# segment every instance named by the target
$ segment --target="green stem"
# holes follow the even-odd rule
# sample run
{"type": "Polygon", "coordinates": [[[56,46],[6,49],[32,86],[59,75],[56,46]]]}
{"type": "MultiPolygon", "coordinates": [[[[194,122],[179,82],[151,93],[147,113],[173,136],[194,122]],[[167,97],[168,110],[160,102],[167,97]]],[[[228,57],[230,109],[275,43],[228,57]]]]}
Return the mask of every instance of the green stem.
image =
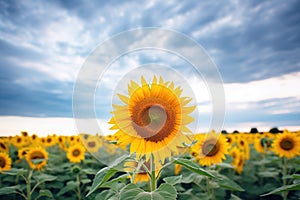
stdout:
{"type": "Polygon", "coordinates": [[[77,190],[77,194],[78,200],[81,200],[81,195],[80,182],[80,178],[78,174],[77,173],[76,180],[77,184],[78,182],[77,190]]]}
{"type": "MultiPolygon", "coordinates": [[[[284,156],[283,158],[283,186],[286,186],[287,181],[286,177],[287,173],[287,160],[284,156]]],[[[284,191],[282,195],[283,195],[283,200],[287,200],[287,197],[288,191],[284,191]]]]}
{"type": "Polygon", "coordinates": [[[155,191],[157,186],[156,179],[155,170],[155,166],[154,157],[152,153],[150,158],[151,166],[151,170],[150,168],[151,172],[150,180],[151,182],[151,192],[155,191]]]}
{"type": "Polygon", "coordinates": [[[33,172],[33,170],[30,170],[27,178],[27,200],[31,200],[31,179],[33,172]]]}

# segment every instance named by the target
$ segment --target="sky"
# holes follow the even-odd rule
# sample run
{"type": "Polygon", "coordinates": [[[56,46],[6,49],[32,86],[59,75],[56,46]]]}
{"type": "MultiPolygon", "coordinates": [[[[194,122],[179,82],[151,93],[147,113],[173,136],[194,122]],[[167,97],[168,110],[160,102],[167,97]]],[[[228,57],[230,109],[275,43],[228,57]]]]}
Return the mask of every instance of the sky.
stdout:
{"type": "MultiPolygon", "coordinates": [[[[300,59],[300,1],[295,0],[285,1],[278,0],[270,1],[173,1],[73,1],[69,0],[35,1],[0,0],[0,135],[13,135],[23,131],[40,134],[54,133],[61,134],[74,134],[79,130],[74,123],[72,106],[73,90],[78,75],[85,62],[97,47],[114,36],[125,31],[149,27],[161,28],[174,31],[185,35],[201,45],[216,66],[222,78],[225,95],[225,115],[223,129],[230,131],[236,130],[249,131],[253,126],[264,132],[273,127],[286,128],[292,130],[300,130],[300,59]]],[[[104,77],[96,92],[95,115],[104,134],[109,132],[107,122],[111,116],[110,112],[112,108],[108,105],[110,96],[117,85],[116,81],[131,71],[148,63],[161,63],[176,68],[188,82],[194,92],[197,100],[199,116],[199,132],[207,131],[212,117],[212,104],[209,92],[202,82],[193,78],[193,73],[187,70],[187,63],[180,58],[161,51],[141,51],[125,55],[112,63],[111,68],[104,77]],[[100,94],[108,94],[106,99],[100,94]]],[[[157,38],[157,43],[163,42],[161,38],[157,38]]],[[[96,131],[92,129],[85,132],[96,131]]]]}

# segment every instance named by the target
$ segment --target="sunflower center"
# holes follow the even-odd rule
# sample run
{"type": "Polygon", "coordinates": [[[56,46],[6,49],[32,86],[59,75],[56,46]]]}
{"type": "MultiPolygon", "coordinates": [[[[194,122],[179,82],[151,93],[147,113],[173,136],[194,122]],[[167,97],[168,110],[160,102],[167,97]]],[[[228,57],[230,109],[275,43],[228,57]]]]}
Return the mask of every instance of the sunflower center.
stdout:
{"type": "Polygon", "coordinates": [[[220,148],[220,146],[218,142],[219,141],[217,141],[213,139],[214,140],[211,140],[205,141],[202,147],[202,153],[206,156],[207,156],[211,157],[215,155],[219,152],[220,148]]]}
{"type": "Polygon", "coordinates": [[[21,141],[21,138],[18,138],[17,141],[17,143],[21,143],[22,139],[21,141]]]}
{"type": "Polygon", "coordinates": [[[6,150],[6,146],[1,142],[0,143],[0,147],[5,150],[6,150]]]}
{"type": "Polygon", "coordinates": [[[174,130],[176,126],[176,112],[171,106],[161,99],[157,98],[148,98],[139,102],[133,107],[132,112],[132,118],[133,126],[137,133],[139,135],[148,141],[157,142],[162,140],[169,136],[174,130]]]}
{"type": "Polygon", "coordinates": [[[47,140],[48,143],[51,143],[52,141],[51,137],[50,139],[49,137],[47,140]]]}
{"type": "Polygon", "coordinates": [[[33,152],[30,157],[32,159],[30,160],[40,159],[44,159],[45,157],[43,153],[38,151],[34,152],[33,152]]]}
{"type": "Polygon", "coordinates": [[[6,164],[6,160],[2,157],[0,157],[0,168],[4,168],[6,164]]]}
{"type": "Polygon", "coordinates": [[[80,150],[76,149],[72,152],[72,154],[75,158],[76,157],[80,155],[80,150]]]}
{"type": "Polygon", "coordinates": [[[228,143],[231,143],[232,139],[230,137],[226,137],[228,143]]]}
{"type": "Polygon", "coordinates": [[[243,140],[241,140],[240,143],[241,146],[245,146],[243,145],[245,144],[243,140]]]}
{"type": "Polygon", "coordinates": [[[96,145],[97,144],[93,141],[89,141],[91,142],[88,142],[88,146],[91,148],[95,147],[96,145]]]}
{"type": "Polygon", "coordinates": [[[280,147],[283,149],[288,151],[294,148],[294,143],[291,139],[287,138],[283,139],[280,143],[280,147]]]}

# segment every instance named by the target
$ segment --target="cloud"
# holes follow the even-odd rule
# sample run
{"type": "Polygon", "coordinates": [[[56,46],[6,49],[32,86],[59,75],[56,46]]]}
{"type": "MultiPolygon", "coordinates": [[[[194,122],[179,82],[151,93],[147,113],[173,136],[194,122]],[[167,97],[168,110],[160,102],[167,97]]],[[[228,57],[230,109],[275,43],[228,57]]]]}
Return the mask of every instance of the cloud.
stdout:
{"type": "MultiPolygon", "coordinates": [[[[284,2],[277,0],[272,2],[264,1],[238,2],[240,1],[220,2],[180,1],[166,2],[150,1],[146,2],[124,1],[88,1],[66,1],[57,0],[48,2],[24,1],[0,1],[0,103],[0,115],[6,115],[66,117],[72,116],[72,97],[73,85],[84,61],[97,46],[120,32],[141,27],[160,27],[177,31],[185,34],[204,47],[218,67],[223,79],[229,116],[227,123],[240,119],[240,123],[246,123],[255,119],[260,119],[266,123],[276,122],[287,125],[294,125],[300,109],[298,103],[300,95],[295,86],[299,85],[300,53],[299,45],[300,41],[300,25],[299,2],[295,0],[284,2]],[[248,117],[238,117],[252,110],[260,115],[248,115],[248,117]]],[[[144,51],[119,58],[108,71],[103,80],[103,87],[96,95],[96,99],[97,117],[110,111],[109,100],[109,91],[116,87],[116,83],[129,72],[138,66],[152,62],[171,66],[182,74],[185,79],[189,81],[201,106],[201,113],[208,123],[210,118],[208,114],[211,109],[211,98],[204,81],[192,78],[195,71],[191,70],[188,63],[181,58],[164,52],[150,51],[144,51]]],[[[160,34],[152,44],[172,44],[182,49],[184,44],[160,34]]],[[[194,50],[184,49],[192,55],[197,56],[194,50]]],[[[114,48],[120,49],[123,43],[116,43],[114,48]]],[[[151,44],[145,37],[143,42],[151,44]]],[[[108,54],[114,49],[106,49],[108,54]]],[[[171,74],[164,79],[172,79],[171,74]]]]}

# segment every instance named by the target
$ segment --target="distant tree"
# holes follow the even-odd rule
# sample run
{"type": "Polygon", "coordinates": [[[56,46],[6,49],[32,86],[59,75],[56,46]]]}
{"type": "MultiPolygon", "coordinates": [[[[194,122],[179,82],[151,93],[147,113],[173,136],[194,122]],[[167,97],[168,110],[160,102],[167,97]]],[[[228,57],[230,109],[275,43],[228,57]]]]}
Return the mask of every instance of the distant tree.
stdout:
{"type": "Polygon", "coordinates": [[[239,131],[235,130],[234,129],[233,133],[239,133],[239,131]]]}
{"type": "Polygon", "coordinates": [[[225,130],[222,130],[221,133],[223,134],[227,134],[229,133],[225,130]]]}
{"type": "Polygon", "coordinates": [[[250,133],[258,133],[259,132],[257,128],[251,128],[250,133]]]}
{"type": "Polygon", "coordinates": [[[270,129],[269,132],[274,134],[281,133],[284,131],[280,131],[277,127],[274,127],[270,129]]]}

